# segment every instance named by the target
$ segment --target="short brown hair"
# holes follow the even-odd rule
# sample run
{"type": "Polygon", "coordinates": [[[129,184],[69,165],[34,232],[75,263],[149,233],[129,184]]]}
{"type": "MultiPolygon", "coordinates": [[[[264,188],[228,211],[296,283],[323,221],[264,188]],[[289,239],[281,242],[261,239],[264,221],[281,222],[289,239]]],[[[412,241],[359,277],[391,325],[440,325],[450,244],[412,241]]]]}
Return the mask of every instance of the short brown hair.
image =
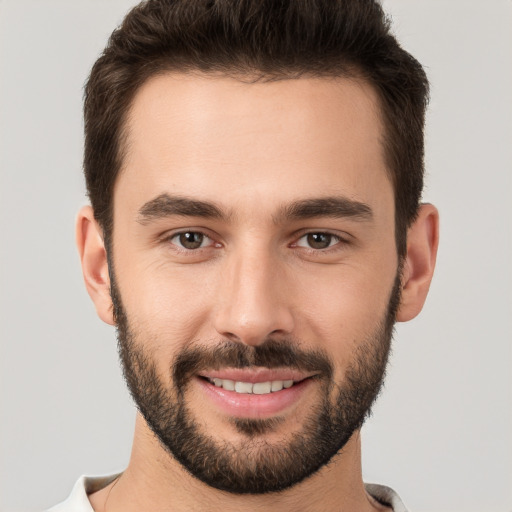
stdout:
{"type": "Polygon", "coordinates": [[[423,187],[424,149],[423,131],[425,110],[428,100],[428,82],[422,66],[408,53],[402,49],[390,31],[390,22],[377,1],[371,0],[147,0],[132,9],[111,36],[105,49],[94,65],[85,88],[84,114],[85,122],[84,170],[88,192],[96,218],[102,227],[108,249],[113,226],[113,188],[123,159],[123,129],[132,100],[139,87],[150,77],[166,71],[197,71],[239,77],[250,77],[255,81],[261,81],[296,78],[303,76],[330,77],[357,77],[371,84],[379,94],[385,132],[383,141],[387,168],[394,188],[395,198],[395,224],[397,249],[400,256],[405,254],[407,229],[416,217],[423,187]]]}

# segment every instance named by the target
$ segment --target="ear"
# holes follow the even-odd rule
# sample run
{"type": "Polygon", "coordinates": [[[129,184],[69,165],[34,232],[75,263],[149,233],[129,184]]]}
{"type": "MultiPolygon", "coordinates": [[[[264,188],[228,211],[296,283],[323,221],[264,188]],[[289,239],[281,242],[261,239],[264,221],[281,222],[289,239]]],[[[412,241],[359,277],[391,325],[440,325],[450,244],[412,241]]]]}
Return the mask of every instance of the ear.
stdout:
{"type": "Polygon", "coordinates": [[[115,325],[113,314],[113,308],[110,293],[110,281],[109,277],[107,257],[101,229],[94,217],[94,214],[91,206],[85,206],[78,213],[76,224],[76,242],[80,257],[85,285],[90,297],[95,305],[98,316],[105,322],[111,325],[115,325]]]}
{"type": "Polygon", "coordinates": [[[407,242],[407,252],[403,270],[401,302],[397,314],[397,321],[408,321],[418,315],[424,305],[433,275],[436,260],[439,237],[439,215],[437,210],[432,204],[422,204],[417,218],[408,231],[407,242]]]}

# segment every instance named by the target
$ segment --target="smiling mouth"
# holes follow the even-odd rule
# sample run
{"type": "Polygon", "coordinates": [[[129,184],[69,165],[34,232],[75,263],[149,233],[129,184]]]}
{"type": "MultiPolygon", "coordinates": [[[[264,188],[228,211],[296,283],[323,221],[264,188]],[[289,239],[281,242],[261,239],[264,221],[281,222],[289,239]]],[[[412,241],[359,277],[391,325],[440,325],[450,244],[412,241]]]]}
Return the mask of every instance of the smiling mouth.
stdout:
{"type": "Polygon", "coordinates": [[[318,372],[304,372],[297,370],[283,368],[275,369],[258,368],[249,370],[229,368],[218,370],[208,370],[196,376],[206,395],[225,413],[230,417],[262,419],[284,414],[286,410],[294,406],[299,402],[315,380],[320,376],[318,372]]]}
{"type": "Polygon", "coordinates": [[[240,381],[236,381],[228,379],[212,378],[205,377],[205,379],[216,387],[222,388],[228,391],[233,391],[242,394],[252,394],[261,395],[273,393],[290,388],[294,385],[303,381],[285,380],[277,380],[253,383],[240,381]]]}

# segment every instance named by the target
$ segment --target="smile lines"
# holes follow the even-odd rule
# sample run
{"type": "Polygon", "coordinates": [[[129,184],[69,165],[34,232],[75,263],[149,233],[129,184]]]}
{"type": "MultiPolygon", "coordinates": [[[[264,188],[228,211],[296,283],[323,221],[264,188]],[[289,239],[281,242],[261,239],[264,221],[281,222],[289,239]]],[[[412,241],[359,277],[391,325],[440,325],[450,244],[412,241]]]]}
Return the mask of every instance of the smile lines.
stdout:
{"type": "Polygon", "coordinates": [[[226,390],[244,394],[256,394],[261,395],[279,391],[292,387],[295,381],[291,380],[278,380],[263,382],[252,383],[232,380],[228,379],[212,378],[206,378],[209,382],[217,387],[221,387],[226,390]]]}

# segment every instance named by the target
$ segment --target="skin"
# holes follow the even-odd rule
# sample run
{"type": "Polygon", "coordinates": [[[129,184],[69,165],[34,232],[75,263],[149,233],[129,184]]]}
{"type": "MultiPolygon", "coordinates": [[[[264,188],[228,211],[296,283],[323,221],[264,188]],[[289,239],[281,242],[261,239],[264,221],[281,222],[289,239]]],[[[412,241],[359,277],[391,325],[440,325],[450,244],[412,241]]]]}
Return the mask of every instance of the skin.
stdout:
{"type": "MultiPolygon", "coordinates": [[[[385,167],[381,141],[383,134],[377,96],[370,86],[357,80],[304,78],[267,83],[246,84],[232,78],[168,74],[148,80],[135,95],[129,118],[128,148],[114,191],[113,258],[119,289],[129,320],[144,337],[145,348],[152,352],[162,377],[183,344],[228,338],[253,346],[270,336],[299,339],[307,349],[320,348],[328,353],[335,365],[334,379],[339,383],[361,340],[376,329],[385,312],[398,265],[394,228],[394,192],[385,167]],[[301,220],[279,216],[285,206],[300,200],[338,196],[369,206],[371,218],[318,216],[301,220]],[[227,215],[223,219],[178,215],[141,220],[140,208],[163,193],[214,203],[227,215]],[[175,233],[189,230],[203,232],[210,238],[200,250],[183,250],[175,233]],[[328,250],[308,248],[306,233],[330,233],[335,235],[328,250]]],[[[241,511],[257,509],[287,511],[384,509],[366,494],[362,481],[360,437],[358,430],[337,457],[310,478],[279,494],[238,496],[213,489],[191,476],[163,449],[139,413],[137,419],[131,462],[119,481],[89,497],[96,511],[108,510],[241,511]]],[[[416,222],[409,228],[398,321],[412,320],[421,310],[432,278],[438,242],[438,211],[431,205],[422,205],[416,222]]],[[[101,231],[90,207],[82,208],[77,220],[77,239],[86,286],[102,321],[113,324],[106,255],[101,231]]],[[[244,435],[235,431],[225,415],[194,385],[186,396],[191,411],[215,439],[244,444],[244,435]]],[[[316,404],[318,389],[314,384],[283,412],[284,421],[265,440],[276,443],[302,425],[304,411],[316,404]]]]}

